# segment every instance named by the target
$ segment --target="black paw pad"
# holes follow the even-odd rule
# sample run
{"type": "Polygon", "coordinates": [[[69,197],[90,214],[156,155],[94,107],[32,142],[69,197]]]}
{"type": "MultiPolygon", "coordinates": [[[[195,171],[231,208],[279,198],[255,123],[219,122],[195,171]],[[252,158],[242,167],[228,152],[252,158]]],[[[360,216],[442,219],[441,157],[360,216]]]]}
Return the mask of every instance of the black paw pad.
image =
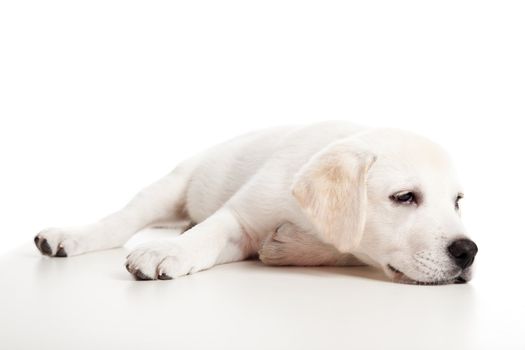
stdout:
{"type": "Polygon", "coordinates": [[[139,270],[138,269],[134,271],[133,274],[134,275],[136,280],[152,280],[152,278],[146,275],[139,270]]]}
{"type": "Polygon", "coordinates": [[[64,248],[65,247],[60,246],[59,247],[55,255],[57,257],[67,257],[67,254],[64,248]]]}
{"type": "Polygon", "coordinates": [[[38,240],[37,246],[41,252],[42,254],[46,255],[51,256],[52,252],[52,250],[49,244],[45,238],[43,239],[39,239],[38,236],[35,240],[35,242],[38,240]]]}
{"type": "Polygon", "coordinates": [[[164,273],[161,273],[158,277],[159,280],[171,280],[172,278],[172,277],[164,273]]]}

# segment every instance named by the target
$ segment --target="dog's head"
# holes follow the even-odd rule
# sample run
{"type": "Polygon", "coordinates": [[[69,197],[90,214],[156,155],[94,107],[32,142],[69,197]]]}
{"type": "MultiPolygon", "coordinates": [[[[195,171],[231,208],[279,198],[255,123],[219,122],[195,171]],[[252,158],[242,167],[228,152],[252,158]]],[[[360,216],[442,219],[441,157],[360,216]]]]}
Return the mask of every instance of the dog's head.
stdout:
{"type": "Polygon", "coordinates": [[[330,145],[312,158],[296,176],[292,190],[300,205],[317,227],[324,241],[332,244],[342,252],[350,252],[364,262],[382,268],[388,276],[399,282],[426,284],[439,284],[469,281],[471,277],[471,267],[478,248],[466,235],[460,216],[459,202],[463,194],[448,156],[439,146],[419,136],[404,131],[389,129],[376,129],[361,133],[330,145]]]}

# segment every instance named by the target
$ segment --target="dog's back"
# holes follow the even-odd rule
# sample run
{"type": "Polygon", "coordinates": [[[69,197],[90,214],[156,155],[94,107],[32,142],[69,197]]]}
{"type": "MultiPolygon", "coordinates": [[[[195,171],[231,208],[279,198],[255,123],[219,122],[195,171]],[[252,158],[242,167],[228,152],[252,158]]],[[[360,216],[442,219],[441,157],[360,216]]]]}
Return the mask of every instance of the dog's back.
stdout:
{"type": "Polygon", "coordinates": [[[314,154],[327,145],[336,140],[350,135],[364,128],[351,123],[338,121],[330,121],[302,126],[290,126],[265,129],[237,137],[212,148],[202,154],[188,184],[186,207],[191,220],[197,223],[202,221],[221,207],[236,193],[244,186],[250,186],[249,181],[257,182],[261,177],[264,187],[268,187],[266,194],[273,197],[284,192],[288,196],[293,176],[310,158],[314,154]]]}

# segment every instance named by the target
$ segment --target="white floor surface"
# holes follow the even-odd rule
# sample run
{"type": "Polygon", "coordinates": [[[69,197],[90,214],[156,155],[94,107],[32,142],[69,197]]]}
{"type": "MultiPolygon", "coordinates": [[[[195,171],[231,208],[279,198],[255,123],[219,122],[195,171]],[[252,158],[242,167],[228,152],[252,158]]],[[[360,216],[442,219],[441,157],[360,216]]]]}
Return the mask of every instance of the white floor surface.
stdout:
{"type": "Polygon", "coordinates": [[[440,286],[416,286],[395,284],[385,279],[380,272],[369,268],[330,268],[268,267],[255,260],[224,265],[173,281],[134,281],[123,266],[128,249],[118,249],[69,258],[49,258],[41,256],[33,245],[28,244],[0,258],[0,349],[26,349],[303,349],[525,349],[525,310],[522,284],[500,281],[502,288],[487,288],[495,282],[488,273],[468,284],[440,286]]]}

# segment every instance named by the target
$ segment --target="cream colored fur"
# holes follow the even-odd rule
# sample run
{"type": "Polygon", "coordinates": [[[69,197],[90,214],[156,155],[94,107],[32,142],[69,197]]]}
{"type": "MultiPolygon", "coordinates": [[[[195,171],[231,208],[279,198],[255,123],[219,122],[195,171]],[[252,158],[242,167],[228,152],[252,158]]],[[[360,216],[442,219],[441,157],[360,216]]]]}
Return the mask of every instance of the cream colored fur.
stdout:
{"type": "Polygon", "coordinates": [[[128,270],[138,279],[170,279],[209,268],[217,264],[240,260],[259,255],[263,262],[275,265],[339,265],[368,264],[383,269],[386,274],[396,280],[426,283],[447,283],[459,278],[470,279],[470,268],[463,270],[456,268],[445,250],[450,241],[467,236],[454,205],[457,194],[461,191],[448,156],[439,146],[421,137],[408,132],[392,129],[371,129],[344,122],[325,122],[312,125],[274,128],[251,133],[226,142],[183,162],[171,173],[142,191],[123,209],[93,224],[67,228],[52,228],[40,232],[36,238],[37,247],[45,254],[71,256],[97,250],[120,247],[141,228],[172,223],[181,225],[196,224],[185,233],[170,240],[145,244],[130,253],[126,263],[128,270]],[[392,202],[391,195],[402,190],[418,191],[422,197],[421,206],[401,206],[392,202]],[[393,272],[389,265],[403,272],[393,272]]]}

